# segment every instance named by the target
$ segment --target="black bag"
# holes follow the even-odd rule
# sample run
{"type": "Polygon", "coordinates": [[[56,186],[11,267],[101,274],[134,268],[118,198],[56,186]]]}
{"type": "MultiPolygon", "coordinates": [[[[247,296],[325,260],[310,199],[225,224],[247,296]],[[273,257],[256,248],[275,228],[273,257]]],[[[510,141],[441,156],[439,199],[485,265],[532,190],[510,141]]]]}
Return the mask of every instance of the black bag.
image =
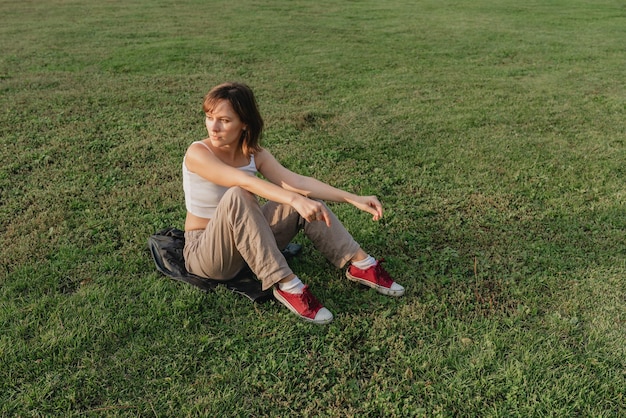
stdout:
{"type": "MultiPolygon", "coordinates": [[[[219,285],[223,285],[229,290],[247,297],[254,302],[261,303],[273,298],[273,294],[271,289],[263,291],[261,283],[254,275],[247,265],[234,278],[226,281],[208,279],[190,273],[186,270],[183,255],[183,251],[185,240],[183,231],[170,227],[157,232],[148,238],[148,245],[158,271],[172,279],[190,284],[205,292],[215,289],[219,285]]],[[[290,243],[282,253],[288,258],[297,255],[302,247],[298,244],[290,243]]]]}

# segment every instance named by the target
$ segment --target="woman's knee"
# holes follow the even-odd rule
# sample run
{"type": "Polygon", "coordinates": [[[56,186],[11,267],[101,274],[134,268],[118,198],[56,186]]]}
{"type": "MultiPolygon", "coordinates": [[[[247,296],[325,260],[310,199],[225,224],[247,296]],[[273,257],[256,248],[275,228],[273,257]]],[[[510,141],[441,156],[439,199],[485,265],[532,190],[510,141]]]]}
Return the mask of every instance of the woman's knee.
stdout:
{"type": "Polygon", "coordinates": [[[240,187],[232,187],[227,190],[220,201],[217,209],[220,213],[225,214],[223,213],[234,215],[237,217],[250,215],[254,212],[260,211],[260,206],[257,197],[253,194],[240,187]]]}
{"type": "Polygon", "coordinates": [[[222,198],[222,201],[231,202],[235,202],[239,201],[247,204],[252,203],[258,203],[258,201],[254,195],[248,191],[240,187],[236,186],[228,189],[222,198]]]}

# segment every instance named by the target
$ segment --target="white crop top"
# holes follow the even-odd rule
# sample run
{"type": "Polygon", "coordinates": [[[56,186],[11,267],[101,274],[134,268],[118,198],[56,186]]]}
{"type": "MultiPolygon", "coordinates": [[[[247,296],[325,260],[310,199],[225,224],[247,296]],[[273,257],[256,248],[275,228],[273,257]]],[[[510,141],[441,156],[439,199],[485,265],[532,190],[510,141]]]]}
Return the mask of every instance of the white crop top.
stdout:
{"type": "MultiPolygon", "coordinates": [[[[184,159],[182,164],[183,180],[183,186],[185,197],[185,203],[187,211],[199,217],[210,219],[214,217],[216,208],[219,202],[228,188],[223,186],[218,185],[207,180],[195,173],[190,171],[187,167],[184,159]]],[[[257,171],[254,158],[252,154],[248,165],[236,168],[252,175],[256,175],[257,171]]],[[[208,146],[200,141],[194,143],[200,143],[212,152],[208,146]]]]}

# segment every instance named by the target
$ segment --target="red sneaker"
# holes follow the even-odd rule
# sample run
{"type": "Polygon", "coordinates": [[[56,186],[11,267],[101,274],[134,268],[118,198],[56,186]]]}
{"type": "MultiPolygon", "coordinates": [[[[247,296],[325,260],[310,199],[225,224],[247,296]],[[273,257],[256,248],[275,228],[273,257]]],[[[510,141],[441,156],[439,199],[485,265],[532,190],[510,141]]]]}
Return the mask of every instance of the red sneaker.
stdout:
{"type": "Polygon", "coordinates": [[[333,318],[332,314],[328,309],[324,308],[318,299],[314,296],[306,285],[305,286],[302,293],[298,294],[293,294],[282,291],[276,286],[274,287],[273,292],[275,298],[283,304],[290,310],[304,320],[318,324],[326,324],[331,322],[333,318]]]}
{"type": "Polygon", "coordinates": [[[369,287],[376,289],[379,293],[390,296],[398,297],[403,295],[405,291],[404,287],[395,282],[390,276],[388,272],[382,267],[383,258],[377,261],[376,265],[364,270],[358,268],[353,265],[349,267],[346,273],[347,278],[352,281],[358,282],[369,287]]]}

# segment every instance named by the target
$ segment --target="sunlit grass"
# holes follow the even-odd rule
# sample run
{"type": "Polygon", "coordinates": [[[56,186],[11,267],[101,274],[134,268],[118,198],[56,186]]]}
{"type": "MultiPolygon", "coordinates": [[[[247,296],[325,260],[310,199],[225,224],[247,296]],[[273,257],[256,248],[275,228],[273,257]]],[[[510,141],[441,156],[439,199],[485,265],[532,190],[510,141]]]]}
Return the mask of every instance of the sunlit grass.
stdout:
{"type": "Polygon", "coordinates": [[[7,416],[585,416],[618,416],[625,413],[626,264],[624,175],[626,98],[624,56],[626,9],[617,1],[498,2],[494,1],[243,2],[5,2],[0,5],[0,247],[0,415],[7,416]],[[387,207],[384,220],[376,223],[346,204],[332,206],[367,251],[386,258],[389,269],[407,289],[407,296],[394,301],[353,285],[323,259],[302,236],[303,254],[291,264],[337,318],[331,325],[317,328],[302,322],[276,303],[254,305],[222,288],[207,294],[158,275],[146,249],[147,236],[167,226],[182,228],[184,213],[180,166],[187,145],[204,136],[200,99],[213,84],[235,78],[253,86],[267,125],[264,144],[289,167],[358,193],[376,193],[387,207]]]}

